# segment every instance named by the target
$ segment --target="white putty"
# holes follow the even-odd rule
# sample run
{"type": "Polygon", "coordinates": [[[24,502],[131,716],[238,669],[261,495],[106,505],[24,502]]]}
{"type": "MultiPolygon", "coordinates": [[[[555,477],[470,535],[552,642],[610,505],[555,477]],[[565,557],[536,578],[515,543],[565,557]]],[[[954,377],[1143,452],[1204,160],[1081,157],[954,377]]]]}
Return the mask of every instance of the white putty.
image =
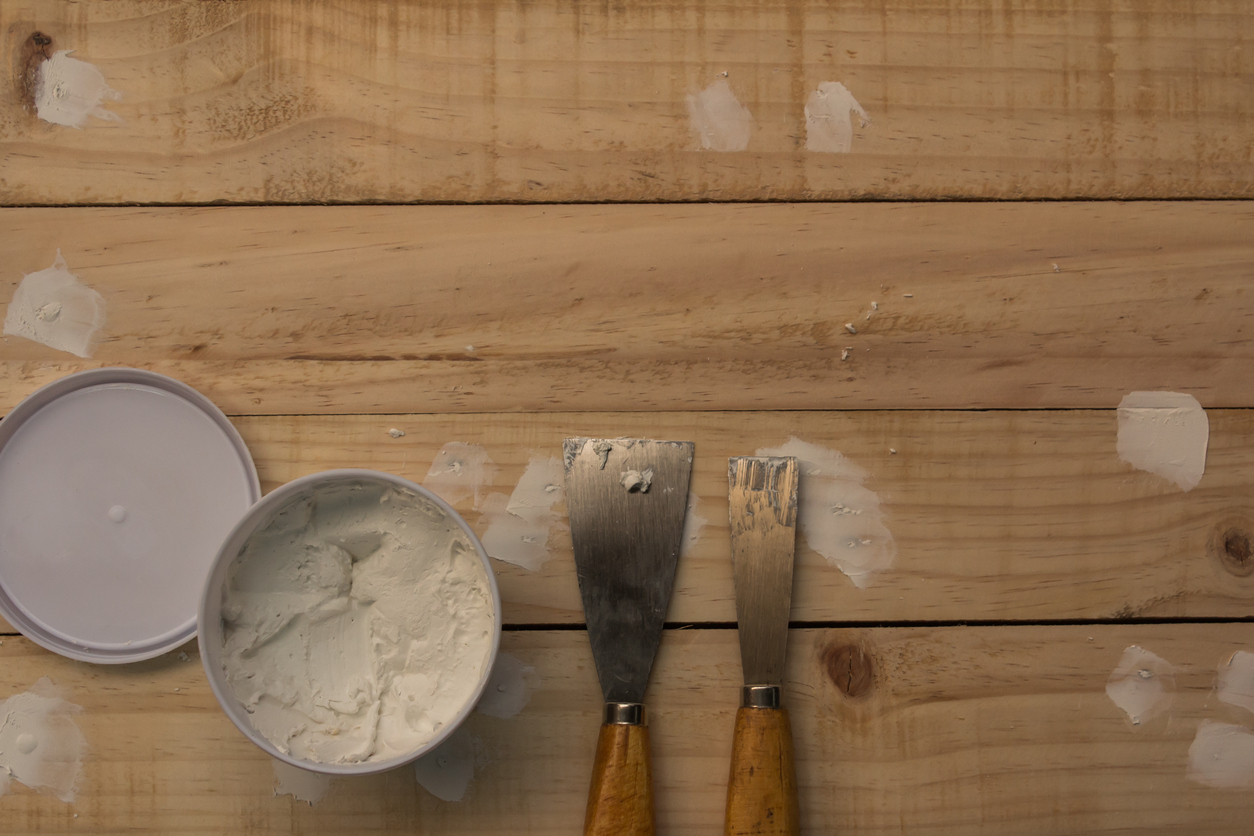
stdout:
{"type": "Polygon", "coordinates": [[[477,510],[481,508],[484,487],[491,484],[498,469],[482,446],[457,442],[451,442],[444,445],[437,454],[422,485],[434,492],[451,505],[455,505],[469,497],[474,497],[473,507],[477,510]]]}
{"type": "Polygon", "coordinates": [[[346,483],[323,486],[294,499],[251,537],[231,567],[223,599],[224,642],[223,667],[234,695],[248,711],[253,726],[282,752],[313,762],[344,763],[385,760],[408,754],[426,744],[463,709],[484,676],[494,633],[493,605],[486,570],[463,531],[443,511],[422,497],[373,483],[346,483]]]}
{"type": "Polygon", "coordinates": [[[692,130],[696,133],[702,149],[726,152],[742,151],[747,148],[754,120],[749,110],[738,101],[726,78],[720,77],[702,91],[687,96],[687,104],[692,130]]]}
{"type": "Polygon", "coordinates": [[[551,456],[532,456],[524,473],[508,498],[502,493],[491,493],[483,503],[483,518],[489,521],[481,541],[491,557],[534,571],[539,569],[550,557],[549,539],[553,530],[564,531],[564,525],[554,506],[564,503],[564,474],[561,460],[551,456]]]}
{"type": "Polygon", "coordinates": [[[628,492],[647,493],[651,486],[654,473],[652,469],[645,469],[644,471],[630,470],[623,471],[620,476],[620,482],[628,492]]]}
{"type": "Polygon", "coordinates": [[[407,434],[405,431],[398,428],[393,428],[388,431],[389,436],[395,439],[403,437],[407,434]]]}
{"type": "Polygon", "coordinates": [[[701,501],[697,494],[690,492],[687,505],[684,527],[681,544],[681,555],[690,553],[699,541],[701,531],[709,521],[699,513],[701,501]]]}
{"type": "Polygon", "coordinates": [[[1203,721],[1189,750],[1186,776],[1189,780],[1211,787],[1223,789],[1245,789],[1254,788],[1254,733],[1240,725],[1209,721],[1203,721]]]}
{"type": "Polygon", "coordinates": [[[91,357],[98,341],[97,337],[105,323],[105,303],[101,294],[86,285],[74,274],[70,272],[59,248],[53,265],[49,268],[25,275],[9,303],[4,323],[3,334],[21,337],[85,358],[91,357]]]}
{"type": "Polygon", "coordinates": [[[1218,669],[1217,694],[1220,701],[1254,712],[1254,653],[1243,651],[1237,651],[1218,669]]]}
{"type": "Polygon", "coordinates": [[[462,801],[473,779],[477,760],[476,750],[480,748],[478,740],[463,728],[459,728],[437,748],[414,763],[416,781],[433,795],[446,802],[462,801]]]}
{"type": "Polygon", "coordinates": [[[39,679],[29,691],[14,695],[0,703],[0,795],[6,792],[10,778],[68,803],[74,800],[82,773],[82,763],[87,743],[73,716],[83,710],[62,698],[50,679],[44,677],[39,679]]]}
{"type": "Polygon", "coordinates": [[[1170,392],[1136,391],[1123,398],[1118,409],[1117,451],[1120,459],[1137,468],[1170,479],[1186,492],[1197,486],[1204,474],[1209,434],[1208,417],[1193,395],[1170,392]]]}
{"type": "Polygon", "coordinates": [[[871,121],[867,113],[843,84],[829,81],[820,83],[817,90],[811,93],[804,108],[806,120],[806,147],[807,151],[838,153],[847,153],[851,151],[853,136],[851,114],[858,114],[861,127],[866,127],[871,121]]]}
{"type": "Polygon", "coordinates": [[[296,800],[304,801],[312,805],[325,797],[331,786],[332,776],[302,769],[272,758],[272,762],[275,779],[274,795],[292,795],[296,800]]]}
{"type": "Polygon", "coordinates": [[[105,121],[122,122],[121,116],[100,106],[107,100],[120,100],[124,94],[110,88],[100,70],[90,63],[70,57],[72,51],[62,50],[55,53],[39,66],[34,95],[37,117],[51,123],[81,129],[90,115],[105,121]]]}
{"type": "Polygon", "coordinates": [[[503,719],[514,717],[524,708],[529,701],[532,690],[539,685],[539,678],[534,667],[525,664],[517,658],[509,654],[499,653],[485,691],[476,708],[479,713],[503,719]]]}
{"type": "Polygon", "coordinates": [[[1109,697],[1127,716],[1133,725],[1139,725],[1166,711],[1170,706],[1174,697],[1174,667],[1156,654],[1135,645],[1126,648],[1120,661],[1108,679],[1105,691],[1109,697]]]}
{"type": "Polygon", "coordinates": [[[837,451],[793,437],[783,446],[756,450],[757,456],[791,456],[797,458],[800,470],[798,520],[808,545],[847,575],[858,589],[865,588],[874,574],[889,568],[896,555],[895,541],[885,524],[879,496],[864,486],[868,473],[837,451]]]}

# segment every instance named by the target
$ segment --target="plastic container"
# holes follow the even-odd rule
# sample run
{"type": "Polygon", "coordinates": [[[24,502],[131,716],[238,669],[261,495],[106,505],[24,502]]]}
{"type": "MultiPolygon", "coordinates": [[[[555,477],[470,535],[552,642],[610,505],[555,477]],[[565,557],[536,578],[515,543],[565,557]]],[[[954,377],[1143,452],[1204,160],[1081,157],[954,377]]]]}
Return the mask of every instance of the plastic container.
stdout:
{"type": "Polygon", "coordinates": [[[321,472],[296,479],[275,490],[251,508],[224,541],[209,572],[201,599],[199,617],[201,658],[212,690],[227,715],[242,733],[274,758],[304,769],[334,775],[362,775],[386,771],[413,761],[441,744],[473,710],[486,686],[498,653],[501,630],[501,605],[499,591],[486,551],[466,521],[446,503],[427,489],[395,475],[371,470],[345,469],[321,472]],[[250,538],[270,521],[276,513],[305,496],[310,489],[341,483],[363,483],[382,484],[415,494],[434,505],[459,526],[475,549],[487,577],[493,606],[493,629],[490,653],[484,664],[477,687],[452,721],[445,724],[430,741],[412,752],[386,760],[341,764],[314,762],[283,753],[253,726],[248,712],[232,693],[222,666],[224,634],[222,615],[222,601],[229,568],[250,538]]]}
{"type": "Polygon", "coordinates": [[[0,421],[0,614],[38,645],[73,659],[97,663],[129,663],[161,655],[196,637],[198,605],[205,577],[224,537],[261,494],[252,458],[235,428],[213,403],[187,385],[160,374],[131,368],[104,368],[71,374],[34,391],[0,421]]]}

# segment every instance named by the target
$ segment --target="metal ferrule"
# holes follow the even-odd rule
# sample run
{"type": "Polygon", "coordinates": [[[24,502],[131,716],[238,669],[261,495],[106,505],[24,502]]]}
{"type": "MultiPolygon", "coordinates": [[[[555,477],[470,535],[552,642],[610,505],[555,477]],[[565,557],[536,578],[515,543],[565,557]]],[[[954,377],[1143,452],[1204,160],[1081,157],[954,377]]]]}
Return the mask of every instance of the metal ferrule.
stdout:
{"type": "Polygon", "coordinates": [[[625,703],[607,702],[605,705],[603,722],[607,725],[633,725],[642,726],[646,725],[647,718],[644,705],[639,703],[625,703]]]}
{"type": "Polygon", "coordinates": [[[744,685],[742,689],[742,706],[748,708],[779,709],[781,704],[780,699],[780,686],[774,685],[744,685]]]}

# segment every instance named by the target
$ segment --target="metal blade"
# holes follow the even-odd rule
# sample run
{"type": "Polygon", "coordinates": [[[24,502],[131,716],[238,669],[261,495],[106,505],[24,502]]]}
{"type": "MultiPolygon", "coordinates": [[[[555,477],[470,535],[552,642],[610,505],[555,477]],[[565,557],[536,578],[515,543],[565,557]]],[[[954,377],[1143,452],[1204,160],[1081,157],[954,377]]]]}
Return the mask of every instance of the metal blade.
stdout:
{"type": "Polygon", "coordinates": [[[627,439],[572,438],[564,440],[567,503],[579,585],[598,676],[606,702],[642,702],[673,587],[685,519],[694,443],[627,439]]]}
{"type": "Polygon", "coordinates": [[[782,685],[791,599],[797,508],[798,466],[796,458],[741,457],[729,459],[729,514],[739,636],[745,685],[782,685]]]}

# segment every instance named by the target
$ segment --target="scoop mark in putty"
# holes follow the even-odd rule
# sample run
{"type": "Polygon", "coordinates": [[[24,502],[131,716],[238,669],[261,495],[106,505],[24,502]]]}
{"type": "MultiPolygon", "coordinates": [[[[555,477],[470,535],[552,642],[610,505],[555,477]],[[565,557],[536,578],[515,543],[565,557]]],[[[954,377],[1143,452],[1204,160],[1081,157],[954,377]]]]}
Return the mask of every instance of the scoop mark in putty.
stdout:
{"type": "Polygon", "coordinates": [[[687,95],[687,106],[692,129],[696,134],[702,149],[725,152],[743,151],[747,148],[754,120],[749,110],[738,101],[726,78],[720,77],[701,92],[687,95]]]}
{"type": "Polygon", "coordinates": [[[101,106],[106,100],[119,101],[124,94],[109,87],[98,67],[70,56],[72,51],[63,50],[55,53],[39,66],[34,95],[37,117],[53,124],[82,129],[89,116],[107,121],[122,122],[121,117],[101,106]]]}
{"type": "Polygon", "coordinates": [[[427,475],[423,481],[423,486],[435,493],[451,505],[455,505],[467,498],[473,497],[473,508],[479,510],[482,504],[484,487],[491,484],[498,469],[483,446],[458,442],[449,442],[444,445],[435,457],[427,475]]]}
{"type": "Polygon", "coordinates": [[[43,677],[28,691],[14,695],[0,703],[0,796],[6,792],[11,779],[67,802],[74,801],[82,775],[82,762],[87,742],[73,717],[83,709],[63,699],[49,678],[43,677]]]}
{"type": "Polygon", "coordinates": [[[1186,777],[1193,782],[1220,789],[1254,789],[1254,734],[1243,726],[1206,720],[1201,723],[1188,753],[1188,765],[1186,777]]]}
{"type": "Polygon", "coordinates": [[[482,748],[480,741],[463,728],[458,728],[435,749],[415,762],[414,769],[417,782],[433,795],[446,802],[458,802],[463,799],[473,780],[479,752],[482,748]]]}
{"type": "Polygon", "coordinates": [[[290,795],[298,800],[307,802],[311,806],[324,798],[331,787],[331,776],[303,769],[272,758],[275,781],[274,796],[290,795]]]}
{"type": "Polygon", "coordinates": [[[808,546],[844,572],[859,589],[866,588],[874,574],[889,568],[896,556],[895,542],[885,523],[878,495],[864,486],[868,473],[837,451],[793,437],[781,447],[757,449],[756,456],[797,457],[800,471],[798,520],[808,546]]]}
{"type": "Polygon", "coordinates": [[[506,720],[515,716],[528,704],[532,691],[541,684],[536,670],[510,654],[499,653],[482,697],[475,708],[479,713],[506,720]]]}
{"type": "Polygon", "coordinates": [[[1140,470],[1156,474],[1172,481],[1186,492],[1196,487],[1204,473],[1209,435],[1208,417],[1200,404],[1192,395],[1172,392],[1138,391],[1123,397],[1118,409],[1117,452],[1121,460],[1140,470]]]}
{"type": "Polygon", "coordinates": [[[838,82],[821,82],[817,90],[811,93],[804,108],[806,120],[806,150],[816,152],[849,153],[852,147],[853,133],[851,114],[857,114],[861,127],[866,128],[871,122],[870,117],[845,86],[838,82]]]}
{"type": "Polygon", "coordinates": [[[1160,656],[1133,644],[1126,648],[1120,661],[1108,679],[1106,690],[1108,697],[1123,711],[1134,726],[1139,725],[1166,711],[1170,706],[1174,697],[1174,667],[1160,656]]]}
{"type": "Polygon", "coordinates": [[[564,503],[564,474],[561,460],[551,456],[533,456],[513,492],[508,496],[499,492],[488,495],[483,504],[483,517],[488,523],[481,541],[491,557],[520,566],[531,571],[537,571],[550,557],[549,539],[554,530],[563,531],[564,525],[554,507],[564,503]]]}
{"type": "Polygon", "coordinates": [[[60,351],[65,351],[84,358],[91,357],[98,342],[98,336],[105,323],[105,303],[101,294],[86,285],[71,271],[58,248],[53,266],[24,276],[8,305],[3,330],[4,334],[28,339],[60,351]]]}

